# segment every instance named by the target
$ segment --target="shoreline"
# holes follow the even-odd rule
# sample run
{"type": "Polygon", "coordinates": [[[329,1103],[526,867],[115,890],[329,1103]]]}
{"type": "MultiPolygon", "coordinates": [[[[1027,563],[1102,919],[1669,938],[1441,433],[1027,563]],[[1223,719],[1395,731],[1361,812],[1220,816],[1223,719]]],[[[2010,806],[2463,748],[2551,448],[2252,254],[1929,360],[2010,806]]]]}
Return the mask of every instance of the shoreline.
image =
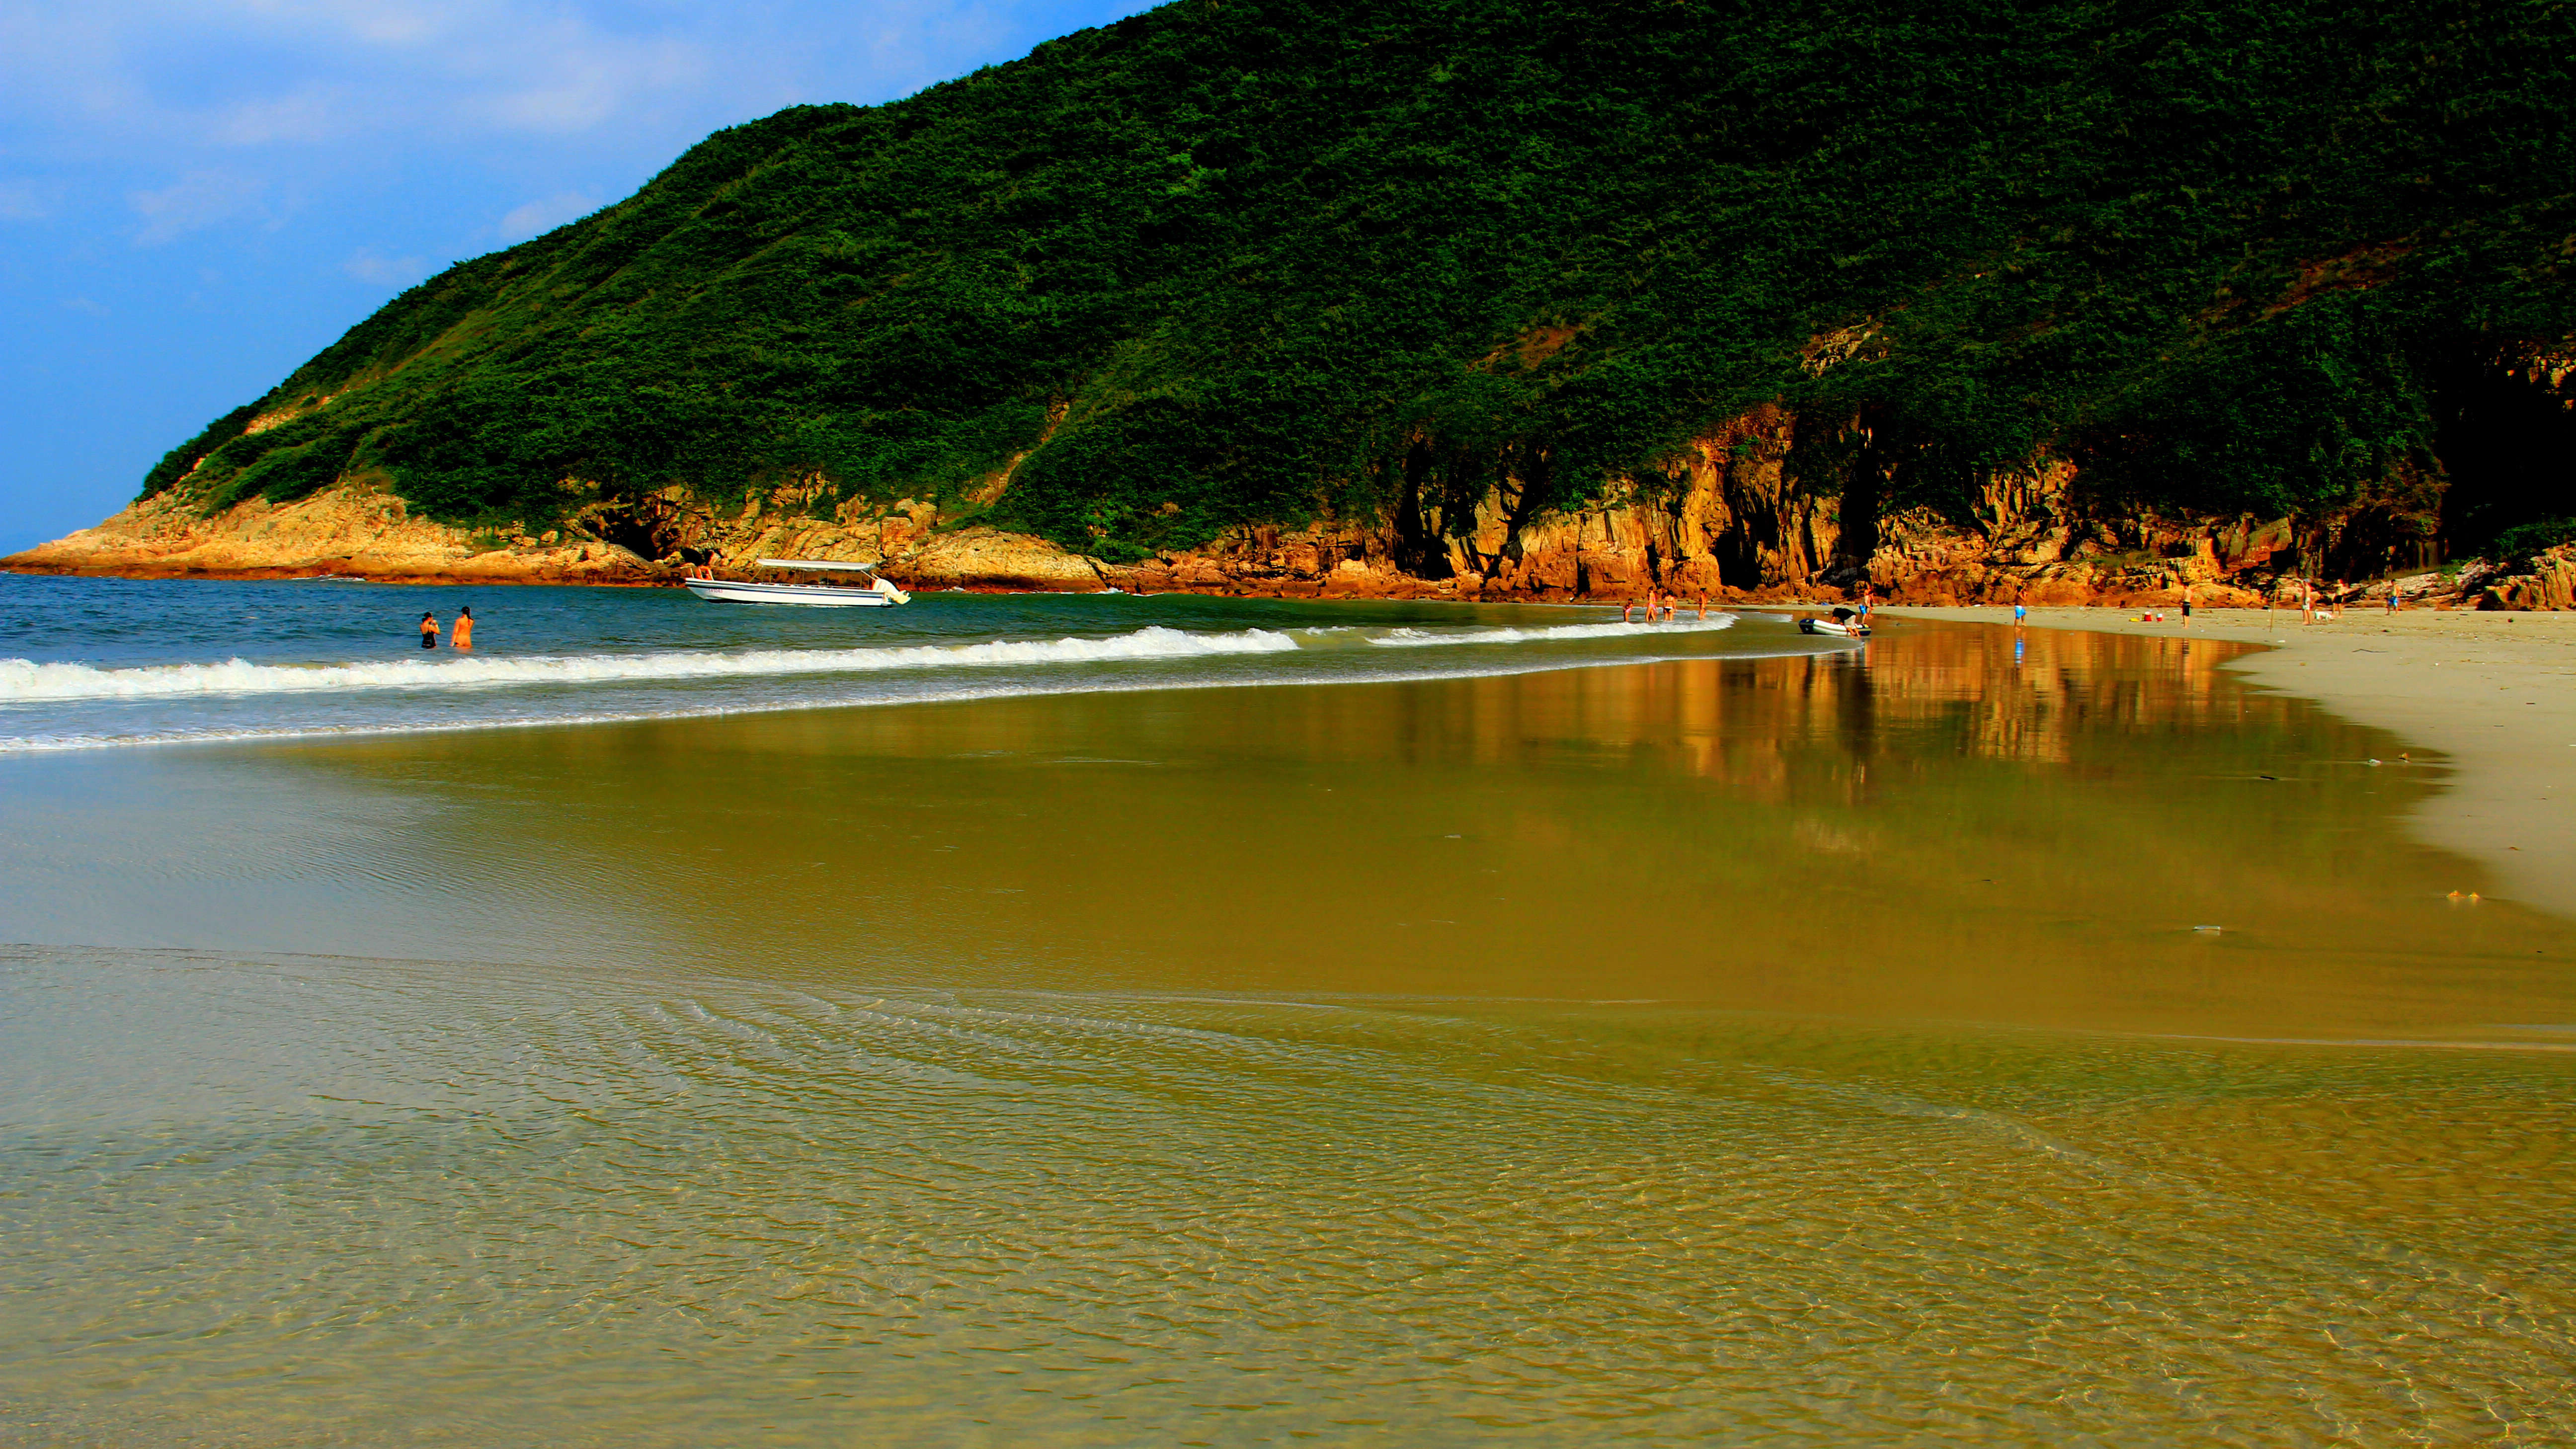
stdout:
{"type": "MultiPolygon", "coordinates": [[[[2576,613],[2349,609],[2340,620],[2302,626],[2295,611],[2201,609],[2187,632],[2174,612],[2163,622],[2141,622],[2136,609],[2034,605],[2028,627],[2176,638],[2200,638],[2262,646],[2223,665],[2259,687],[2305,697],[2348,719],[2395,733],[2409,746],[2441,754],[2452,774],[2407,822],[2421,842],[2470,857],[2492,870],[2499,897],[2564,916],[2576,916],[2576,613]]],[[[2010,627],[2010,607],[1880,606],[1886,616],[2010,627]]]]}
{"type": "MultiPolygon", "coordinates": [[[[2258,646],[2225,666],[2259,687],[2295,694],[2443,757],[2451,777],[2407,822],[2421,842],[2474,859],[2491,869],[2500,897],[2576,918],[2576,611],[2415,608],[2391,615],[2378,608],[2349,608],[2340,620],[2302,626],[2296,612],[2202,607],[2187,632],[2173,610],[2160,622],[2142,621],[2135,605],[2032,605],[2029,627],[2174,638],[2199,638],[2258,646]]],[[[547,578],[444,573],[363,581],[446,585],[549,584],[583,587],[656,587],[663,579],[547,578]]],[[[1881,604],[1886,616],[2010,627],[2009,606],[1901,604],[1881,604]]],[[[230,581],[285,581],[323,574],[321,569],[172,572],[161,577],[230,581]]],[[[1599,598],[1485,598],[1424,589],[1415,602],[1616,605],[1599,598]]],[[[1830,607],[1831,600],[1746,597],[1710,605],[1732,611],[1802,612],[1830,607]]],[[[1153,591],[1241,598],[1270,592],[1183,586],[1153,591]]],[[[1371,591],[1318,590],[1317,603],[1387,596],[1371,591]]],[[[74,570],[18,568],[9,572],[61,578],[74,570]]],[[[1022,592],[969,583],[967,592],[1022,592]]]]}

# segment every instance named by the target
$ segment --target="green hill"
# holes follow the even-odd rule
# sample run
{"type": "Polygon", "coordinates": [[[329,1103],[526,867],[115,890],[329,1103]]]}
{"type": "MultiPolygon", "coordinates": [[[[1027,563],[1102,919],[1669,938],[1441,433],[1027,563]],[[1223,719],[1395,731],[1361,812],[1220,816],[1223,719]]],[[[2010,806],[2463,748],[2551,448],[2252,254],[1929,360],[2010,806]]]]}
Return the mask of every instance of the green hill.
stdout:
{"type": "Polygon", "coordinates": [[[1381,511],[1403,494],[1460,499],[1509,474],[1539,503],[1577,503],[1617,476],[1651,481],[1693,431],[1767,400],[1795,411],[1798,479],[1865,507],[1963,511],[1982,472],[2048,455],[2074,462],[2095,506],[2316,515],[2376,508],[2396,536],[2439,529],[2462,552],[2513,526],[2576,512],[2576,447],[2562,362],[2576,328],[2576,6],[2564,3],[1704,3],[1700,0],[1186,0],[884,106],[804,106],[710,136],[628,200],[525,244],[459,265],[392,301],[265,396],[169,454],[144,488],[185,487],[212,508],[372,473],[438,519],[539,521],[678,484],[716,502],[793,476],[823,480],[818,510],[855,496],[950,498],[1027,452],[987,518],[1118,560],[1198,543],[1235,524],[1381,511]],[[250,435],[256,412],[298,417],[250,435]]]}

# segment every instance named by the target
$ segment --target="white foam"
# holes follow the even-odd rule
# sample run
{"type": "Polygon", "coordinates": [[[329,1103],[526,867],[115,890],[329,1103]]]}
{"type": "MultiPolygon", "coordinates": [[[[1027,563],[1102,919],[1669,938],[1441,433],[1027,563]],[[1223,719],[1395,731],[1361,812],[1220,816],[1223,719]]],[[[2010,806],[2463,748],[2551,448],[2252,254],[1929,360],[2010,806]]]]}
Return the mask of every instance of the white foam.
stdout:
{"type": "Polygon", "coordinates": [[[736,653],[684,652],[611,655],[410,659],[308,666],[254,664],[237,658],[226,662],[101,669],[87,664],[0,660],[0,703],[14,703],[403,689],[645,682],[922,669],[1178,659],[1297,651],[1299,645],[1286,634],[1258,629],[1205,635],[1154,626],[1111,638],[826,650],[759,650],[736,653]]]}
{"type": "MultiPolygon", "coordinates": [[[[953,681],[927,692],[723,703],[623,711],[575,712],[445,719],[169,728],[115,733],[70,733],[0,738],[0,755],[81,751],[139,746],[217,745],[416,735],[723,718],[823,709],[1185,689],[1402,683],[1519,676],[1658,662],[1661,655],[1590,659],[1527,657],[1513,661],[1442,668],[1341,672],[1292,668],[1261,677],[1143,680],[1098,674],[966,688],[953,681]]],[[[1841,655],[1845,648],[1802,648],[1733,654],[1736,659],[1841,655]]]]}
{"type": "Polygon", "coordinates": [[[1615,622],[1553,626],[1530,629],[1503,628],[1466,630],[1453,633],[1439,633],[1404,627],[1367,642],[1380,647],[1424,647],[1535,642],[1624,637],[1649,637],[1684,632],[1713,632],[1731,627],[1735,620],[1733,615],[1719,615],[1703,620],[1676,620],[1655,624],[1615,622]]]}

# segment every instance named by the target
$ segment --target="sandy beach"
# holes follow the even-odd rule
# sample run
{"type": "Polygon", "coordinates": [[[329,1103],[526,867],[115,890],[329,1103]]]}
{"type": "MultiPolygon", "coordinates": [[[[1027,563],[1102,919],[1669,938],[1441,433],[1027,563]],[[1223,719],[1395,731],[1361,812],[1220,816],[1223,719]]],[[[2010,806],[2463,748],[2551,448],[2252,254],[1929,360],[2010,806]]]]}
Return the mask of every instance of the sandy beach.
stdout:
{"type": "MultiPolygon", "coordinates": [[[[2032,627],[2217,639],[2268,646],[2231,664],[2252,682],[2314,699],[2357,722],[2385,728],[2444,758],[2458,773],[2412,822],[2428,843],[2465,854],[2494,868],[2501,894],[2552,911],[2576,915],[2576,703],[2576,613],[2348,610],[2341,619],[2303,625],[2295,611],[2201,610],[2187,631],[2170,611],[2163,622],[2143,622],[2137,609],[2051,607],[2030,610],[2032,627]]],[[[2009,607],[1883,608],[1889,616],[2010,624],[2009,607]]]]}
{"type": "Polygon", "coordinates": [[[1623,628],[1601,607],[925,591],[899,611],[714,609],[677,590],[74,579],[0,576],[0,783],[0,1158],[16,1252],[0,1256],[0,1415],[10,1442],[656,1446],[762,1442],[1563,1444],[2196,1443],[2576,1443],[2564,1224],[2576,1213],[2576,918],[2486,894],[2549,843],[2464,814],[2469,855],[2420,842],[2409,814],[2450,788],[2529,785],[2527,717],[2564,720],[2564,620],[2433,615],[2183,647],[2106,611],[2052,610],[2038,630],[1896,619],[1862,652],[1763,610],[1623,628]],[[477,650],[419,651],[410,624],[472,604],[477,650]]]}

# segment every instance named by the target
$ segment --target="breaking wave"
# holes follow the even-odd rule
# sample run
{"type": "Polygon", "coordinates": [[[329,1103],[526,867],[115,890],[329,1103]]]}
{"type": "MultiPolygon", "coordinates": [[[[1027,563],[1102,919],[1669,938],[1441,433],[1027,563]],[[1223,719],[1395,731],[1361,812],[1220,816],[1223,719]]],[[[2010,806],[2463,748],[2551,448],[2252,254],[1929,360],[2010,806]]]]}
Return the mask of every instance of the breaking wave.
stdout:
{"type": "Polygon", "coordinates": [[[1543,627],[1531,629],[1503,628],[1467,630],[1455,633],[1437,633],[1409,628],[1396,630],[1367,642],[1380,647],[1427,647],[1651,636],[1681,632],[1712,632],[1733,626],[1734,615],[1718,615],[1707,619],[1678,620],[1656,624],[1614,622],[1543,627]]]}
{"type": "Polygon", "coordinates": [[[0,703],[12,703],[458,687],[643,682],[944,668],[1161,660],[1293,652],[1300,647],[1289,635],[1260,628],[1206,635],[1152,626],[1112,638],[819,650],[768,650],[571,656],[446,658],[303,666],[253,664],[236,658],[222,663],[103,668],[82,664],[0,660],[0,703]]]}

